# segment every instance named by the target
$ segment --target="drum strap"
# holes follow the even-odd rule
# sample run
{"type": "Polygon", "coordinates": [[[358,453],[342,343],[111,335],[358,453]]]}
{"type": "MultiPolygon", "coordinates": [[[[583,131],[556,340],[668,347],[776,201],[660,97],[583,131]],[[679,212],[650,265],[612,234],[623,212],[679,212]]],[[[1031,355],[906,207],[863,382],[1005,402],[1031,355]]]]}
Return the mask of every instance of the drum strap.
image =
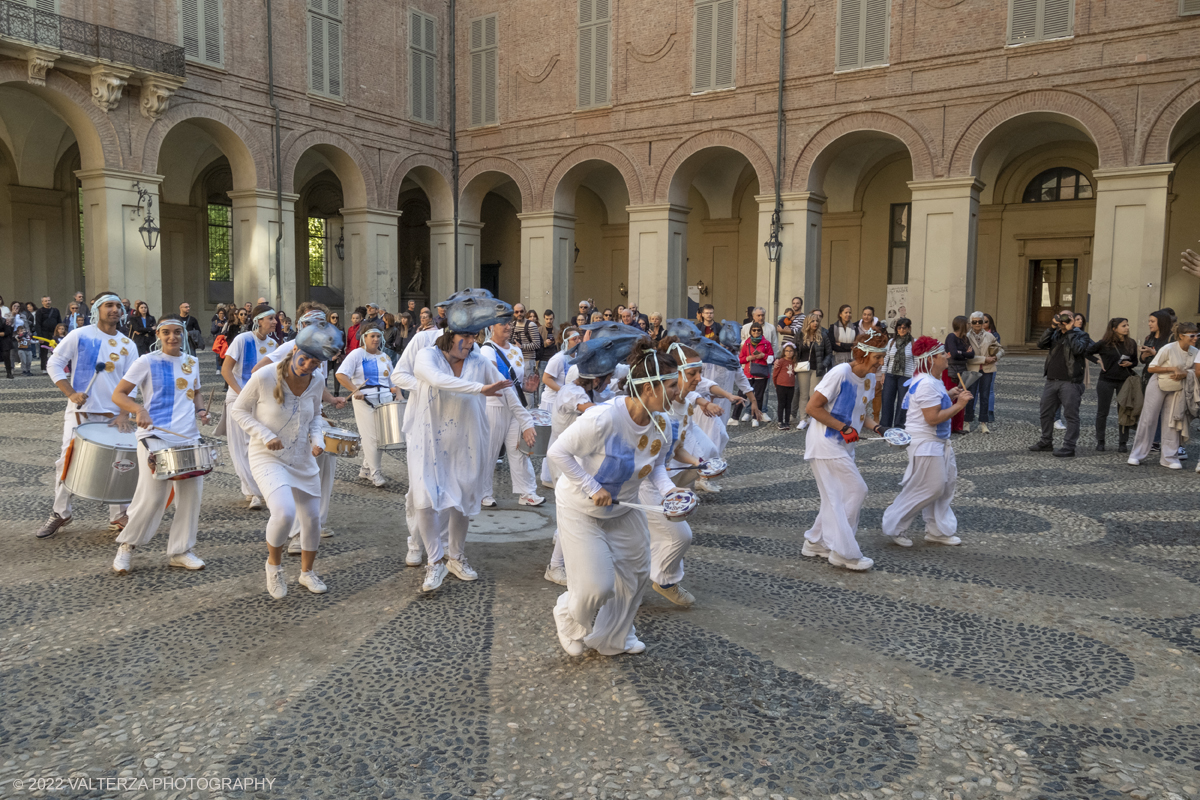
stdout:
{"type": "Polygon", "coordinates": [[[68,445],[65,456],[63,469],[59,479],[60,481],[64,481],[69,470],[73,454],[74,438],[72,438],[68,445]]]}
{"type": "Polygon", "coordinates": [[[514,382],[512,388],[515,390],[522,407],[528,407],[528,402],[522,389],[514,380],[512,367],[502,351],[492,343],[488,342],[483,345],[490,348],[496,355],[505,368],[505,378],[514,382]]]}

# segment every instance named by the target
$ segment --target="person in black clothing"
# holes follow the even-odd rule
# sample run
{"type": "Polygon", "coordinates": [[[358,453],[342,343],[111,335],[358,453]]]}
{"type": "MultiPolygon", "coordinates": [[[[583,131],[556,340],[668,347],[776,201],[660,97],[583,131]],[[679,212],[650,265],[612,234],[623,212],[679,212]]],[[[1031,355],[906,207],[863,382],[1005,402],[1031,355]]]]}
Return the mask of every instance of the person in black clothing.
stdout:
{"type": "Polygon", "coordinates": [[[1034,452],[1052,450],[1054,455],[1060,457],[1074,457],[1079,431],[1079,409],[1082,397],[1086,356],[1093,343],[1085,332],[1077,327],[1074,315],[1067,310],[1056,316],[1053,323],[1041,336],[1038,343],[1039,349],[1049,350],[1044,369],[1045,383],[1040,404],[1041,438],[1029,449],[1034,452]],[[1062,448],[1053,449],[1054,416],[1061,406],[1066,427],[1062,448]]]}
{"type": "MultiPolygon", "coordinates": [[[[45,296],[41,298],[42,307],[36,310],[34,318],[34,335],[50,340],[54,340],[54,333],[58,325],[63,322],[60,311],[52,307],[50,296],[45,296]]],[[[40,366],[43,374],[46,374],[46,364],[50,352],[48,348],[40,345],[40,366]]]]}
{"type": "Polygon", "coordinates": [[[7,319],[0,318],[0,358],[3,359],[6,371],[6,379],[13,379],[13,352],[16,348],[16,337],[14,328],[7,319]]]}
{"type": "MultiPolygon", "coordinates": [[[[1112,318],[1109,323],[1105,335],[1088,349],[1088,355],[1100,357],[1101,373],[1097,383],[1096,451],[1106,450],[1106,433],[1108,416],[1114,395],[1118,393],[1126,380],[1134,375],[1133,369],[1137,360],[1137,346],[1129,336],[1130,326],[1127,318],[1112,318]]],[[[1127,453],[1128,427],[1119,426],[1119,439],[1118,452],[1127,453]]]]}
{"type": "Polygon", "coordinates": [[[140,355],[146,355],[150,350],[151,345],[157,340],[155,331],[156,319],[149,313],[148,306],[145,302],[138,302],[135,315],[129,321],[131,335],[140,355]]]}
{"type": "Polygon", "coordinates": [[[202,349],[204,344],[204,338],[198,321],[195,317],[190,315],[190,304],[184,301],[179,308],[179,316],[185,325],[185,334],[188,338],[193,355],[202,349]]]}

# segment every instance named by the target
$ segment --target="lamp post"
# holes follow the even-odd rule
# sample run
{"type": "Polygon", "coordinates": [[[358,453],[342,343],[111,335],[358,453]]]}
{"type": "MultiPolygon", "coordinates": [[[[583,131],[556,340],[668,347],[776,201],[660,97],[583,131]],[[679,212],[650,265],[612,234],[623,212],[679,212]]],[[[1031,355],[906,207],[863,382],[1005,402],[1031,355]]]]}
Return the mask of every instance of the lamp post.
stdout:
{"type": "Polygon", "coordinates": [[[151,251],[156,247],[161,229],[156,224],[151,211],[153,202],[153,197],[151,192],[141,186],[139,182],[134,182],[133,186],[138,193],[137,214],[142,217],[142,201],[146,204],[143,224],[137,228],[146,248],[151,251]]]}

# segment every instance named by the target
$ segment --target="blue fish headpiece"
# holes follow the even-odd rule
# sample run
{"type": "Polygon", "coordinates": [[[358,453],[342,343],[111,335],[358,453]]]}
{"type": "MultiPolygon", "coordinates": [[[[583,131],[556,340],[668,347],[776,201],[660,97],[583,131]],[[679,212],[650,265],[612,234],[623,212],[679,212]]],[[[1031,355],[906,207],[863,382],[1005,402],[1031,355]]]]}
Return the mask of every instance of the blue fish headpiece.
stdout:
{"type": "Polygon", "coordinates": [[[581,378],[596,378],[613,373],[618,365],[626,361],[636,342],[643,336],[636,337],[614,337],[590,340],[577,346],[572,364],[578,371],[581,378]]]}
{"type": "MultiPolygon", "coordinates": [[[[601,321],[580,326],[580,330],[590,332],[589,341],[601,340],[611,338],[623,338],[632,337],[633,339],[644,338],[647,334],[639,328],[612,321],[601,321]]],[[[574,355],[580,345],[576,345],[566,351],[568,355],[574,355]]]]}
{"type": "Polygon", "coordinates": [[[447,308],[446,314],[447,326],[453,332],[463,334],[474,334],[491,325],[512,321],[514,310],[510,304],[492,297],[489,292],[486,297],[468,297],[457,300],[447,308]]]}
{"type": "Polygon", "coordinates": [[[685,343],[690,343],[694,340],[702,338],[703,334],[695,323],[690,320],[682,318],[668,319],[664,326],[664,336],[675,336],[685,343]]]}
{"type": "Polygon", "coordinates": [[[688,343],[688,345],[700,353],[702,362],[708,364],[712,364],[730,370],[737,370],[740,366],[739,360],[730,351],[713,340],[702,338],[697,341],[688,343]]]}
{"type": "Polygon", "coordinates": [[[718,339],[721,345],[732,351],[736,351],[740,348],[741,342],[741,327],[735,323],[727,320],[722,320],[720,330],[718,334],[718,339]]]}
{"type": "Polygon", "coordinates": [[[340,330],[332,324],[325,321],[312,322],[297,334],[295,341],[296,348],[311,357],[326,361],[330,360],[340,352],[344,343],[344,337],[340,330]]]}
{"type": "Polygon", "coordinates": [[[450,297],[436,304],[434,308],[441,308],[448,307],[459,301],[470,298],[483,299],[493,299],[493,296],[489,290],[481,288],[468,288],[453,293],[450,297]]]}

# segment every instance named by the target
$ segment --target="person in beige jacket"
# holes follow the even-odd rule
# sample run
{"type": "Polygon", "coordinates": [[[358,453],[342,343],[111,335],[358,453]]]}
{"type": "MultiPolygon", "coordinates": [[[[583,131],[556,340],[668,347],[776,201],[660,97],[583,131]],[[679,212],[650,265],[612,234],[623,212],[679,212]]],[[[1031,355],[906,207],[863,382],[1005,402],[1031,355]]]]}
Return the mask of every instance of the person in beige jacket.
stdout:
{"type": "MultiPolygon", "coordinates": [[[[987,402],[991,392],[999,358],[1003,356],[1003,351],[994,335],[986,329],[984,312],[976,311],[970,315],[970,325],[967,337],[975,356],[968,362],[968,371],[980,373],[980,377],[976,384],[971,388],[971,392],[978,401],[980,432],[985,434],[990,433],[988,424],[994,421],[987,402]]],[[[977,405],[976,399],[966,405],[965,416],[965,425],[969,427],[970,423],[974,422],[977,405]]]]}

